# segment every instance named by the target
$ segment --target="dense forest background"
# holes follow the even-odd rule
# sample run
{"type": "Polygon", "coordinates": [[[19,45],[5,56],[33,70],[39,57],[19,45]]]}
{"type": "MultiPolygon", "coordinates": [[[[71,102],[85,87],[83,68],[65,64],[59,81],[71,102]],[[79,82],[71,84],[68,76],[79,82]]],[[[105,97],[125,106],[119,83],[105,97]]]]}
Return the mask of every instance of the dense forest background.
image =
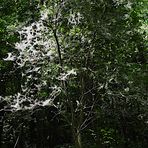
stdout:
{"type": "Polygon", "coordinates": [[[148,85],[147,66],[147,49],[148,21],[147,0],[0,0],[0,148],[102,148],[148,148],[148,95],[147,91],[148,85]]]}

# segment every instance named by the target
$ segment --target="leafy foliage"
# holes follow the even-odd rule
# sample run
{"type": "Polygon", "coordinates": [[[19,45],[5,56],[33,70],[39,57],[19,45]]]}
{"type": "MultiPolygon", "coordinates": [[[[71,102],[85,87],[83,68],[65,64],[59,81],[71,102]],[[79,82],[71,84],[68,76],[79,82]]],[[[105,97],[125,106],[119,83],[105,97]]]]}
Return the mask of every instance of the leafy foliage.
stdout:
{"type": "Polygon", "coordinates": [[[0,53],[1,58],[0,65],[2,78],[1,81],[4,88],[1,91],[1,99],[6,101],[2,108],[3,125],[1,125],[3,132],[3,146],[7,148],[10,143],[11,147],[58,147],[58,145],[63,145],[63,147],[71,147],[72,143],[76,148],[89,147],[107,147],[111,148],[116,147],[133,147],[142,148],[148,145],[147,140],[147,99],[147,47],[146,39],[147,32],[144,27],[146,15],[146,8],[142,6],[147,1],[129,0],[88,0],[82,1],[76,0],[66,1],[57,0],[43,1],[33,0],[15,1],[3,1],[1,3],[2,14],[0,19],[1,47],[2,49],[0,53]],[[28,139],[33,137],[33,142],[28,139]],[[63,141],[59,140],[60,137],[63,141]],[[8,78],[6,77],[7,72],[8,78]]]}

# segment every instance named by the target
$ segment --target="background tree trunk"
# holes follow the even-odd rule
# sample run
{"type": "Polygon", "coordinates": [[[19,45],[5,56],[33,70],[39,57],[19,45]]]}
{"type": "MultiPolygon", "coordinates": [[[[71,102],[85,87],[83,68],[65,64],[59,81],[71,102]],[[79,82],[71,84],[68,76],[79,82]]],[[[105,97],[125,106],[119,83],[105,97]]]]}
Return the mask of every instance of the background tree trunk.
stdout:
{"type": "Polygon", "coordinates": [[[80,130],[77,130],[73,131],[74,140],[75,148],[82,148],[81,135],[79,131],[80,130]]]}

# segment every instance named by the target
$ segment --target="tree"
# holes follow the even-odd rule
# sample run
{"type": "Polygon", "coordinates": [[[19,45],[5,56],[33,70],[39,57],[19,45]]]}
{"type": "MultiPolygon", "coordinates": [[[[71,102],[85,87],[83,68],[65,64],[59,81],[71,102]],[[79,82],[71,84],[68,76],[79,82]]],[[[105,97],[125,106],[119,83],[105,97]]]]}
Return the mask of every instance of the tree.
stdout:
{"type": "MultiPolygon", "coordinates": [[[[89,1],[67,1],[53,0],[39,7],[40,15],[37,15],[36,19],[29,20],[24,26],[16,30],[20,38],[19,42],[15,43],[14,48],[18,51],[15,53],[9,53],[7,58],[4,59],[14,61],[16,68],[21,70],[21,90],[12,96],[4,97],[9,101],[9,105],[15,110],[32,109],[38,105],[41,106],[53,106],[57,108],[58,112],[71,127],[72,132],[75,145],[76,148],[81,148],[83,145],[81,139],[84,129],[102,117],[105,121],[106,116],[117,116],[116,119],[122,128],[119,131],[124,138],[124,140],[127,140],[127,128],[122,127],[122,123],[117,119],[124,120],[126,124],[128,123],[126,119],[130,116],[129,111],[138,107],[138,103],[142,101],[142,95],[138,94],[144,88],[143,82],[139,85],[135,78],[137,76],[141,79],[140,73],[144,76],[143,70],[146,64],[145,49],[143,37],[138,31],[140,24],[137,8],[137,2],[129,1],[118,1],[114,0],[100,1],[93,0],[89,1]],[[137,99],[132,100],[136,96],[137,99]],[[131,103],[134,107],[130,107],[131,103]]],[[[100,139],[101,143],[105,145],[105,140],[100,139]]],[[[146,96],[146,90],[143,91],[145,98],[146,96]]],[[[141,112],[135,111],[136,116],[141,112]]],[[[113,124],[108,122],[106,126],[113,124]]],[[[112,122],[116,125],[116,120],[112,122]]],[[[104,135],[103,130],[101,130],[104,135]]]]}

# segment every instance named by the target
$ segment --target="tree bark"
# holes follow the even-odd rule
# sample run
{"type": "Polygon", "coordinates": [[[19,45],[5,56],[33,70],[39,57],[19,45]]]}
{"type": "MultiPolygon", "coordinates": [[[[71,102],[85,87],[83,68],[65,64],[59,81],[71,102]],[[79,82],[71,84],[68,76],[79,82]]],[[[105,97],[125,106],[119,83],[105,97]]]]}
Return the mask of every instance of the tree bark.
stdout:
{"type": "Polygon", "coordinates": [[[78,131],[80,130],[74,130],[73,128],[73,132],[74,142],[75,148],[82,148],[81,135],[82,134],[78,131]]]}

